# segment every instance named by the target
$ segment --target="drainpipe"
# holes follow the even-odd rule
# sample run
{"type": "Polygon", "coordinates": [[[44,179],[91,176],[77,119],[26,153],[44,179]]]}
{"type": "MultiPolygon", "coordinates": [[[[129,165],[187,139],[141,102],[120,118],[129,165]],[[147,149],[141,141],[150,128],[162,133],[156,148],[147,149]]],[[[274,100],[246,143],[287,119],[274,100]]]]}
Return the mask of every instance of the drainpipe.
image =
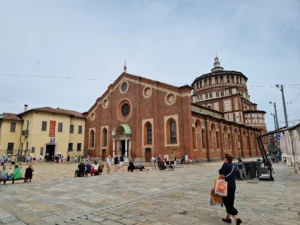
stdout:
{"type": "Polygon", "coordinates": [[[208,131],[207,120],[207,116],[205,116],[205,122],[206,136],[206,140],[207,154],[207,160],[209,163],[210,160],[209,146],[210,148],[209,143],[208,133],[209,135],[208,131]]]}
{"type": "Polygon", "coordinates": [[[244,154],[243,150],[244,148],[243,143],[244,137],[242,136],[243,134],[242,133],[241,126],[239,127],[240,133],[240,137],[241,141],[240,139],[241,147],[241,153],[243,158],[244,158],[244,154]]]}

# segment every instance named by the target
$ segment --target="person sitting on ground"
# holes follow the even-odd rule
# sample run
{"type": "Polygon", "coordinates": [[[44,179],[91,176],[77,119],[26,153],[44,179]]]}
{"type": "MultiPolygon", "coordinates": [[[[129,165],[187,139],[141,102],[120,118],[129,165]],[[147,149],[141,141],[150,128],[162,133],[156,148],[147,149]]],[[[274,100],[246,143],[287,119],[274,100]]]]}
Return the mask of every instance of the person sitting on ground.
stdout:
{"type": "Polygon", "coordinates": [[[15,180],[22,178],[22,173],[18,165],[15,165],[15,168],[13,174],[11,174],[11,178],[15,180]]]}
{"type": "Polygon", "coordinates": [[[76,171],[75,169],[75,176],[74,174],[75,178],[77,174],[77,177],[83,177],[84,176],[85,168],[85,164],[83,164],[82,162],[78,164],[78,167],[76,171]]]}
{"type": "Polygon", "coordinates": [[[92,167],[89,162],[86,164],[86,168],[85,172],[91,172],[92,167]]]}
{"type": "MultiPolygon", "coordinates": [[[[34,170],[32,165],[29,165],[27,169],[26,167],[25,176],[25,178],[29,178],[30,179],[30,183],[33,175],[34,170]]],[[[28,181],[26,180],[25,180],[26,182],[28,181]]]]}
{"type": "Polygon", "coordinates": [[[7,169],[6,171],[6,166],[3,166],[3,168],[0,172],[0,180],[3,179],[7,179],[8,177],[8,173],[9,173],[7,169]]]}
{"type": "Polygon", "coordinates": [[[132,173],[135,168],[135,166],[132,158],[129,163],[128,169],[128,173],[130,170],[132,173]]]}
{"type": "Polygon", "coordinates": [[[97,161],[94,161],[94,165],[93,163],[91,173],[98,173],[98,169],[99,165],[98,166],[97,161]]]}
{"type": "Polygon", "coordinates": [[[140,169],[138,170],[142,171],[144,170],[149,171],[149,169],[146,169],[143,165],[137,164],[135,165],[135,169],[140,169]]]}

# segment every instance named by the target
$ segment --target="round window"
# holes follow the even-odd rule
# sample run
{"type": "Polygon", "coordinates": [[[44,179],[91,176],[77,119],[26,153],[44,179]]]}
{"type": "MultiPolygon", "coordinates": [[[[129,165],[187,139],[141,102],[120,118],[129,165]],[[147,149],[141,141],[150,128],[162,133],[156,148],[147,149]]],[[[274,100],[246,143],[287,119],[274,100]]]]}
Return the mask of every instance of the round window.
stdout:
{"type": "Polygon", "coordinates": [[[126,92],[128,87],[127,81],[126,83],[125,81],[122,85],[122,87],[121,87],[123,92],[126,92]]]}
{"type": "Polygon", "coordinates": [[[122,116],[126,117],[126,115],[127,117],[130,111],[130,108],[128,104],[126,102],[122,107],[122,116]]]}

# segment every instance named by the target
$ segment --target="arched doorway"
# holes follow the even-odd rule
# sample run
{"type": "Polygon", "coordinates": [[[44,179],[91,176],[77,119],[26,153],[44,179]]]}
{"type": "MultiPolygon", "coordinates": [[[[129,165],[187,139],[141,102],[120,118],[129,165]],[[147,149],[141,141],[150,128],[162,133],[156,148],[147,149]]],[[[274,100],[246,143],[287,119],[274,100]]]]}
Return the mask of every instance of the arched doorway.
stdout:
{"type": "Polygon", "coordinates": [[[130,157],[131,144],[130,139],[131,141],[131,130],[129,125],[125,124],[120,124],[114,128],[112,132],[113,146],[113,155],[118,154],[120,157],[120,155],[124,155],[126,157],[130,157]]]}

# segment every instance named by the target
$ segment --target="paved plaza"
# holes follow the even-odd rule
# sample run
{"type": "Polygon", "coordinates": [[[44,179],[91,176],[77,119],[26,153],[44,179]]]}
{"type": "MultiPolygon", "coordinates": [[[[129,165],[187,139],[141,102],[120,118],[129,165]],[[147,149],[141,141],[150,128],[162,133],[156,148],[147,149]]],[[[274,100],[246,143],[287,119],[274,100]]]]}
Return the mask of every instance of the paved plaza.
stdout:
{"type": "MultiPolygon", "coordinates": [[[[155,224],[159,225],[176,224],[199,224],[203,225],[214,224],[219,225],[224,224],[220,218],[225,215],[225,208],[209,205],[209,193],[222,162],[198,164],[191,166],[182,166],[174,171],[136,171],[132,173],[122,172],[99,176],[78,178],[73,177],[76,164],[68,164],[58,165],[41,163],[35,166],[34,178],[32,183],[25,183],[19,182],[13,185],[9,183],[0,186],[1,194],[0,203],[0,221],[4,224],[14,225],[29,224],[45,224],[59,225],[75,224],[132,225],[155,224]]],[[[300,196],[299,192],[300,176],[294,174],[293,170],[282,164],[275,164],[275,182],[260,181],[256,179],[237,182],[236,207],[239,211],[244,224],[263,225],[273,224],[284,225],[300,224],[300,196]]]]}

